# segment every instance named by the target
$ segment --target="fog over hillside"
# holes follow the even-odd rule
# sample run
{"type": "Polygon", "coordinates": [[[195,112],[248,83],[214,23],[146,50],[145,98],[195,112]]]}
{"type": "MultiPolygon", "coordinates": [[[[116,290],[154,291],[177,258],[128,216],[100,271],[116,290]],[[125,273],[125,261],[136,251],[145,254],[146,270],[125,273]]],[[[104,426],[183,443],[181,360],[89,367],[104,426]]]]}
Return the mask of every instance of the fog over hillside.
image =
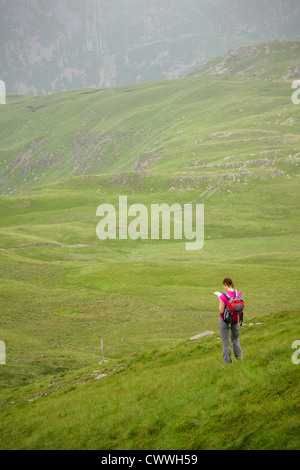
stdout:
{"type": "Polygon", "coordinates": [[[5,80],[8,93],[29,94],[43,94],[84,87],[103,88],[125,84],[176,78],[229,50],[250,43],[277,39],[300,40],[300,6],[298,0],[144,0],[0,0],[0,79],[5,80]]]}

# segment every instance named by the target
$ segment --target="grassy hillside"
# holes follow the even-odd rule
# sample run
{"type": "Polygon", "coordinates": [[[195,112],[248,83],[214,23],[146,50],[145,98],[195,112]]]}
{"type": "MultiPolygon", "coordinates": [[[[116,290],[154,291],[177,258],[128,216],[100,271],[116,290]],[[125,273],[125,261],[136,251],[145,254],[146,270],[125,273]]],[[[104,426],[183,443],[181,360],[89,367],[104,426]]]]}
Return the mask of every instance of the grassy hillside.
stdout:
{"type": "MultiPolygon", "coordinates": [[[[226,190],[203,196],[206,218],[204,248],[198,252],[185,252],[183,240],[99,241],[95,236],[97,204],[104,201],[117,202],[117,196],[104,178],[88,177],[1,199],[2,218],[1,237],[1,338],[7,345],[7,364],[0,369],[2,406],[0,440],[2,448],[72,448],[76,434],[76,448],[173,448],[296,448],[299,444],[296,430],[299,423],[297,410],[299,369],[291,360],[293,342],[299,338],[297,291],[299,283],[299,222],[297,200],[298,182],[286,184],[284,178],[255,183],[245,191],[243,185],[236,183],[229,194],[226,190]],[[218,331],[217,300],[212,292],[222,288],[221,280],[230,274],[244,295],[247,308],[241,339],[245,358],[242,364],[233,364],[230,372],[223,366],[221,340],[218,331]],[[233,416],[238,420],[239,431],[230,445],[224,441],[224,432],[233,416]],[[206,330],[214,331],[214,336],[193,343],[189,338],[206,330]],[[100,339],[104,339],[104,356],[108,363],[100,365],[100,339]],[[250,430],[243,425],[250,419],[256,425],[250,430]],[[102,374],[110,375],[98,381],[93,379],[102,374]],[[242,404],[237,405],[234,399],[243,396],[242,404]],[[263,324],[249,327],[252,322],[263,324]],[[270,404],[269,395],[276,397],[270,404]]],[[[147,205],[162,199],[170,203],[186,201],[186,193],[164,191],[164,182],[155,178],[158,188],[153,191],[123,186],[119,190],[129,195],[129,202],[141,202],[147,205]]],[[[194,199],[198,193],[188,192],[194,199]]]]}
{"type": "Polygon", "coordinates": [[[187,76],[191,77],[222,75],[226,75],[243,78],[241,79],[249,78],[257,80],[271,81],[281,81],[294,80],[299,78],[300,68],[299,56],[300,48],[299,42],[292,43],[282,40],[275,40],[277,41],[262,43],[256,43],[244,46],[237,49],[233,49],[224,55],[217,57],[213,60],[191,71],[187,76]]]}
{"type": "Polygon", "coordinates": [[[71,373],[57,375],[52,381],[45,379],[12,393],[6,392],[1,419],[1,447],[9,449],[128,449],[198,450],[213,449],[299,449],[299,368],[292,363],[290,355],[290,339],[294,334],[294,327],[299,328],[299,312],[282,312],[279,316],[265,317],[261,326],[243,326],[242,343],[246,359],[228,367],[221,363],[219,355],[220,339],[218,334],[195,342],[181,341],[173,348],[140,355],[118,368],[110,365],[90,367],[71,373]]]}
{"type": "MultiPolygon", "coordinates": [[[[250,176],[261,176],[262,166],[266,175],[272,174],[272,170],[295,171],[290,159],[299,153],[298,143],[300,138],[298,122],[298,107],[292,104],[291,81],[299,77],[299,43],[276,42],[240,48],[230,55],[223,58],[225,74],[219,74],[208,77],[201,70],[178,80],[170,80],[102,90],[80,90],[33,98],[8,94],[7,105],[0,107],[0,132],[1,194],[10,194],[39,185],[80,175],[95,174],[108,174],[127,171],[176,174],[175,182],[182,178],[181,186],[194,187],[204,178],[212,185],[215,168],[226,169],[226,178],[239,172],[241,177],[247,181],[250,176]]],[[[216,64],[212,61],[205,70],[215,70],[216,64]]]]}
{"type": "Polygon", "coordinates": [[[3,194],[0,198],[0,239],[1,319],[0,340],[6,343],[6,365],[0,365],[0,448],[46,449],[50,448],[143,449],[299,449],[299,365],[292,363],[292,343],[300,338],[298,297],[300,252],[299,247],[299,108],[291,103],[291,83],[278,81],[244,80],[233,76],[207,77],[185,77],[172,82],[146,84],[129,93],[130,87],[99,91],[84,90],[38,98],[10,97],[1,118],[1,173],[3,194]],[[128,204],[143,203],[148,209],[152,203],[202,203],[205,207],[205,239],[202,251],[185,251],[185,240],[99,240],[96,236],[96,208],[103,203],[118,205],[119,195],[128,195],[128,204]],[[246,301],[245,324],[240,333],[245,360],[224,367],[218,324],[218,301],[212,292],[222,289],[222,279],[231,276],[246,301]],[[188,339],[207,330],[215,333],[194,342],[188,339]],[[101,338],[104,342],[104,364],[99,364],[101,338]],[[74,153],[74,131],[80,136],[74,153]],[[26,171],[26,181],[20,181],[20,171],[26,171]],[[37,111],[29,110],[34,101],[37,111]]]}

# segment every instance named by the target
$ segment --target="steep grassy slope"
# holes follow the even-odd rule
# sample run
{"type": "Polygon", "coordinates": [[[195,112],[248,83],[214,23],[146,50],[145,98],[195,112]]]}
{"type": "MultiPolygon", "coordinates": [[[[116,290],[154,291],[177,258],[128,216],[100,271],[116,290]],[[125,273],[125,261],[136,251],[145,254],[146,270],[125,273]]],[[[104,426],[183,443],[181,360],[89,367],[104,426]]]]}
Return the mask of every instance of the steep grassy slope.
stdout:
{"type": "Polygon", "coordinates": [[[208,329],[218,330],[217,301],[212,291],[223,288],[220,284],[226,274],[230,274],[237,282],[247,301],[247,317],[260,316],[282,310],[283,306],[293,309],[297,308],[297,287],[299,283],[299,234],[298,182],[280,177],[259,182],[247,186],[235,181],[230,192],[225,189],[214,194],[207,193],[199,199],[199,191],[177,192],[169,191],[157,177],[146,179],[152,190],[141,186],[110,186],[106,178],[94,177],[82,178],[30,192],[15,197],[1,198],[1,273],[2,295],[1,305],[2,325],[1,339],[6,341],[10,366],[1,370],[2,385],[20,385],[40,376],[83,366],[99,359],[100,338],[105,338],[105,353],[113,360],[119,360],[134,352],[175,345],[178,341],[208,329]],[[205,205],[205,242],[202,251],[186,252],[184,240],[98,240],[96,236],[96,207],[103,202],[118,204],[118,191],[128,195],[129,204],[139,202],[149,207],[153,202],[182,203],[197,199],[205,205]]]}
{"type": "Polygon", "coordinates": [[[230,51],[224,55],[218,57],[208,63],[204,64],[190,72],[186,77],[192,77],[222,75],[226,75],[243,78],[241,79],[249,78],[257,80],[279,81],[294,80],[300,77],[300,47],[299,42],[289,43],[282,40],[277,40],[272,42],[250,44],[230,51]]]}
{"type": "MultiPolygon", "coordinates": [[[[48,96],[32,98],[9,95],[5,106],[0,107],[0,129],[1,193],[9,194],[38,185],[85,174],[108,174],[118,171],[151,171],[155,174],[177,172],[176,180],[182,177],[184,187],[195,186],[204,176],[209,183],[216,166],[240,170],[241,176],[248,179],[252,175],[260,175],[262,165],[267,175],[273,170],[285,170],[281,166],[295,161],[288,160],[298,154],[299,131],[297,106],[292,104],[291,80],[300,77],[297,68],[300,43],[274,43],[250,47],[251,55],[244,47],[235,53],[233,70],[225,56],[226,70],[233,73],[210,77],[193,75],[177,80],[150,83],[103,90],[80,90],[48,96]],[[265,73],[253,80],[253,73],[260,72],[262,67],[265,73]],[[237,70],[245,75],[235,76],[237,70]],[[282,81],[283,75],[290,78],[282,81]]],[[[214,62],[205,69],[216,66],[214,62]]],[[[229,173],[226,169],[226,179],[229,173]]]]}
{"type": "Polygon", "coordinates": [[[8,449],[133,449],[194,450],[217,449],[299,449],[299,395],[298,388],[300,368],[291,361],[291,339],[295,334],[295,328],[299,331],[299,312],[289,312],[265,317],[262,324],[242,327],[241,339],[246,360],[226,366],[220,362],[220,337],[216,335],[195,342],[181,341],[173,348],[141,355],[119,367],[106,365],[91,367],[58,376],[51,380],[45,379],[16,391],[5,393],[1,416],[0,447],[8,449]]]}
{"type": "Polygon", "coordinates": [[[0,448],[194,449],[215,448],[249,448],[294,449],[299,447],[299,366],[291,361],[293,342],[300,339],[298,297],[299,273],[299,108],[291,103],[290,83],[221,77],[187,77],[173,82],[150,83],[131,92],[124,88],[93,92],[80,91],[35,99],[11,97],[2,117],[3,193],[29,188],[19,194],[0,197],[0,243],[1,319],[0,340],[6,343],[6,365],[0,365],[0,448]],[[203,203],[205,207],[205,242],[201,251],[185,251],[185,240],[99,240],[96,236],[96,208],[103,203],[118,205],[119,195],[127,195],[129,204],[142,203],[149,209],[152,203],[203,203]],[[218,324],[218,301],[212,292],[222,289],[221,281],[231,275],[246,300],[245,325],[240,333],[245,360],[224,368],[218,324]],[[100,164],[102,174],[73,176],[77,173],[100,172],[93,157],[95,145],[104,146],[100,164]],[[207,329],[215,334],[192,343],[189,338],[207,329]],[[107,363],[99,366],[101,338],[107,363]],[[33,112],[28,107],[33,101],[46,106],[33,112]],[[74,131],[80,134],[76,155],[73,145],[74,131]],[[16,160],[16,154],[22,144],[26,155],[16,160]],[[26,171],[26,181],[20,182],[20,171],[26,171]],[[230,443],[224,438],[229,431],[230,443]]]}

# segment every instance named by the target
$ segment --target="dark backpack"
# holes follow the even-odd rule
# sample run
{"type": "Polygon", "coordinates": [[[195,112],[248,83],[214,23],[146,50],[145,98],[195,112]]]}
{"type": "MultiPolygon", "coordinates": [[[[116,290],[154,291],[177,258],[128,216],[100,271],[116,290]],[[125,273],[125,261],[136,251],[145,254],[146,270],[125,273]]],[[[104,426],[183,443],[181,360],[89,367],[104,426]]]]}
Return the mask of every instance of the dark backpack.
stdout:
{"type": "Polygon", "coordinates": [[[243,316],[245,304],[243,300],[239,297],[238,292],[239,291],[235,290],[235,296],[234,298],[230,297],[228,293],[226,291],[223,295],[228,299],[228,303],[223,314],[223,319],[226,323],[233,324],[239,323],[242,324],[243,320],[243,316]]]}

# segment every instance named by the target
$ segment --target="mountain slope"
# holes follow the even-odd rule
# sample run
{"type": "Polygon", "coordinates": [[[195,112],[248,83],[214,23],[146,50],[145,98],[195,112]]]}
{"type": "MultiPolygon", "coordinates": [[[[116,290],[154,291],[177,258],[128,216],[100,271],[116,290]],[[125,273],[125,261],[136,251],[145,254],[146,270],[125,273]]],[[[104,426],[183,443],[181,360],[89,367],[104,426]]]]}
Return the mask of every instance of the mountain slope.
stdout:
{"type": "Polygon", "coordinates": [[[205,75],[218,67],[220,59],[178,80],[153,82],[104,90],[79,90],[34,98],[8,95],[7,104],[0,108],[0,129],[1,193],[10,194],[41,184],[86,174],[110,174],[121,171],[177,173],[177,179],[201,177],[203,171],[213,173],[213,168],[225,165],[244,169],[247,177],[247,166],[256,165],[264,159],[268,170],[284,171],[283,165],[297,163],[299,134],[298,129],[298,107],[292,104],[291,78],[298,67],[299,43],[280,43],[276,42],[239,49],[229,56],[234,68],[229,68],[227,55],[221,61],[229,73],[210,77],[205,75]],[[244,50],[256,51],[248,57],[244,50]],[[259,80],[261,67],[266,70],[259,80]],[[286,82],[278,78],[287,76],[286,82]]]}
{"type": "Polygon", "coordinates": [[[0,364],[0,447],[10,449],[295,449],[299,448],[299,365],[291,359],[300,356],[293,346],[299,339],[299,315],[298,300],[300,255],[299,178],[299,108],[291,102],[291,78],[279,79],[296,65],[294,53],[299,44],[276,43],[258,45],[258,55],[245,57],[243,48],[229,75],[189,76],[176,80],[139,84],[104,90],[80,90],[39,97],[8,95],[8,104],[0,107],[1,177],[0,220],[1,341],[6,344],[6,364],[0,364]],[[96,208],[103,203],[113,204],[118,214],[119,194],[128,196],[128,204],[173,204],[200,203],[205,205],[205,238],[202,250],[186,252],[184,239],[98,240],[96,208]],[[240,332],[244,361],[223,366],[217,297],[212,293],[222,288],[222,278],[232,276],[246,303],[245,324],[240,332]],[[256,57],[264,61],[265,75],[256,77],[256,57]],[[208,329],[215,334],[195,342],[188,339],[208,329]],[[104,342],[104,364],[99,364],[101,338],[104,342]],[[245,70],[245,76],[235,75],[245,70]]]}
{"type": "Polygon", "coordinates": [[[241,334],[246,360],[226,367],[219,360],[219,334],[193,342],[183,341],[171,349],[138,355],[128,363],[113,369],[108,364],[97,367],[96,371],[91,367],[40,381],[21,390],[6,391],[1,411],[1,449],[52,449],[134,450],[255,450],[295,450],[299,448],[298,388],[299,376],[299,367],[291,362],[290,339],[295,328],[299,326],[299,312],[283,312],[279,315],[266,318],[256,326],[245,326],[241,334]]]}
{"type": "Polygon", "coordinates": [[[49,2],[45,0],[0,0],[1,14],[0,22],[1,39],[0,44],[0,78],[6,82],[8,93],[27,94],[42,94],[77,88],[100,88],[140,82],[176,78],[197,66],[230,49],[256,41],[265,41],[277,39],[299,40],[300,7],[298,0],[251,0],[212,0],[164,0],[163,4],[158,0],[118,0],[108,1],[88,0],[56,0],[49,2]]]}
{"type": "Polygon", "coordinates": [[[300,43],[289,43],[283,40],[277,40],[272,42],[261,44],[253,44],[232,50],[208,63],[200,66],[185,76],[189,77],[210,76],[228,75],[232,77],[253,78],[257,80],[263,80],[292,81],[300,77],[300,43]]]}

